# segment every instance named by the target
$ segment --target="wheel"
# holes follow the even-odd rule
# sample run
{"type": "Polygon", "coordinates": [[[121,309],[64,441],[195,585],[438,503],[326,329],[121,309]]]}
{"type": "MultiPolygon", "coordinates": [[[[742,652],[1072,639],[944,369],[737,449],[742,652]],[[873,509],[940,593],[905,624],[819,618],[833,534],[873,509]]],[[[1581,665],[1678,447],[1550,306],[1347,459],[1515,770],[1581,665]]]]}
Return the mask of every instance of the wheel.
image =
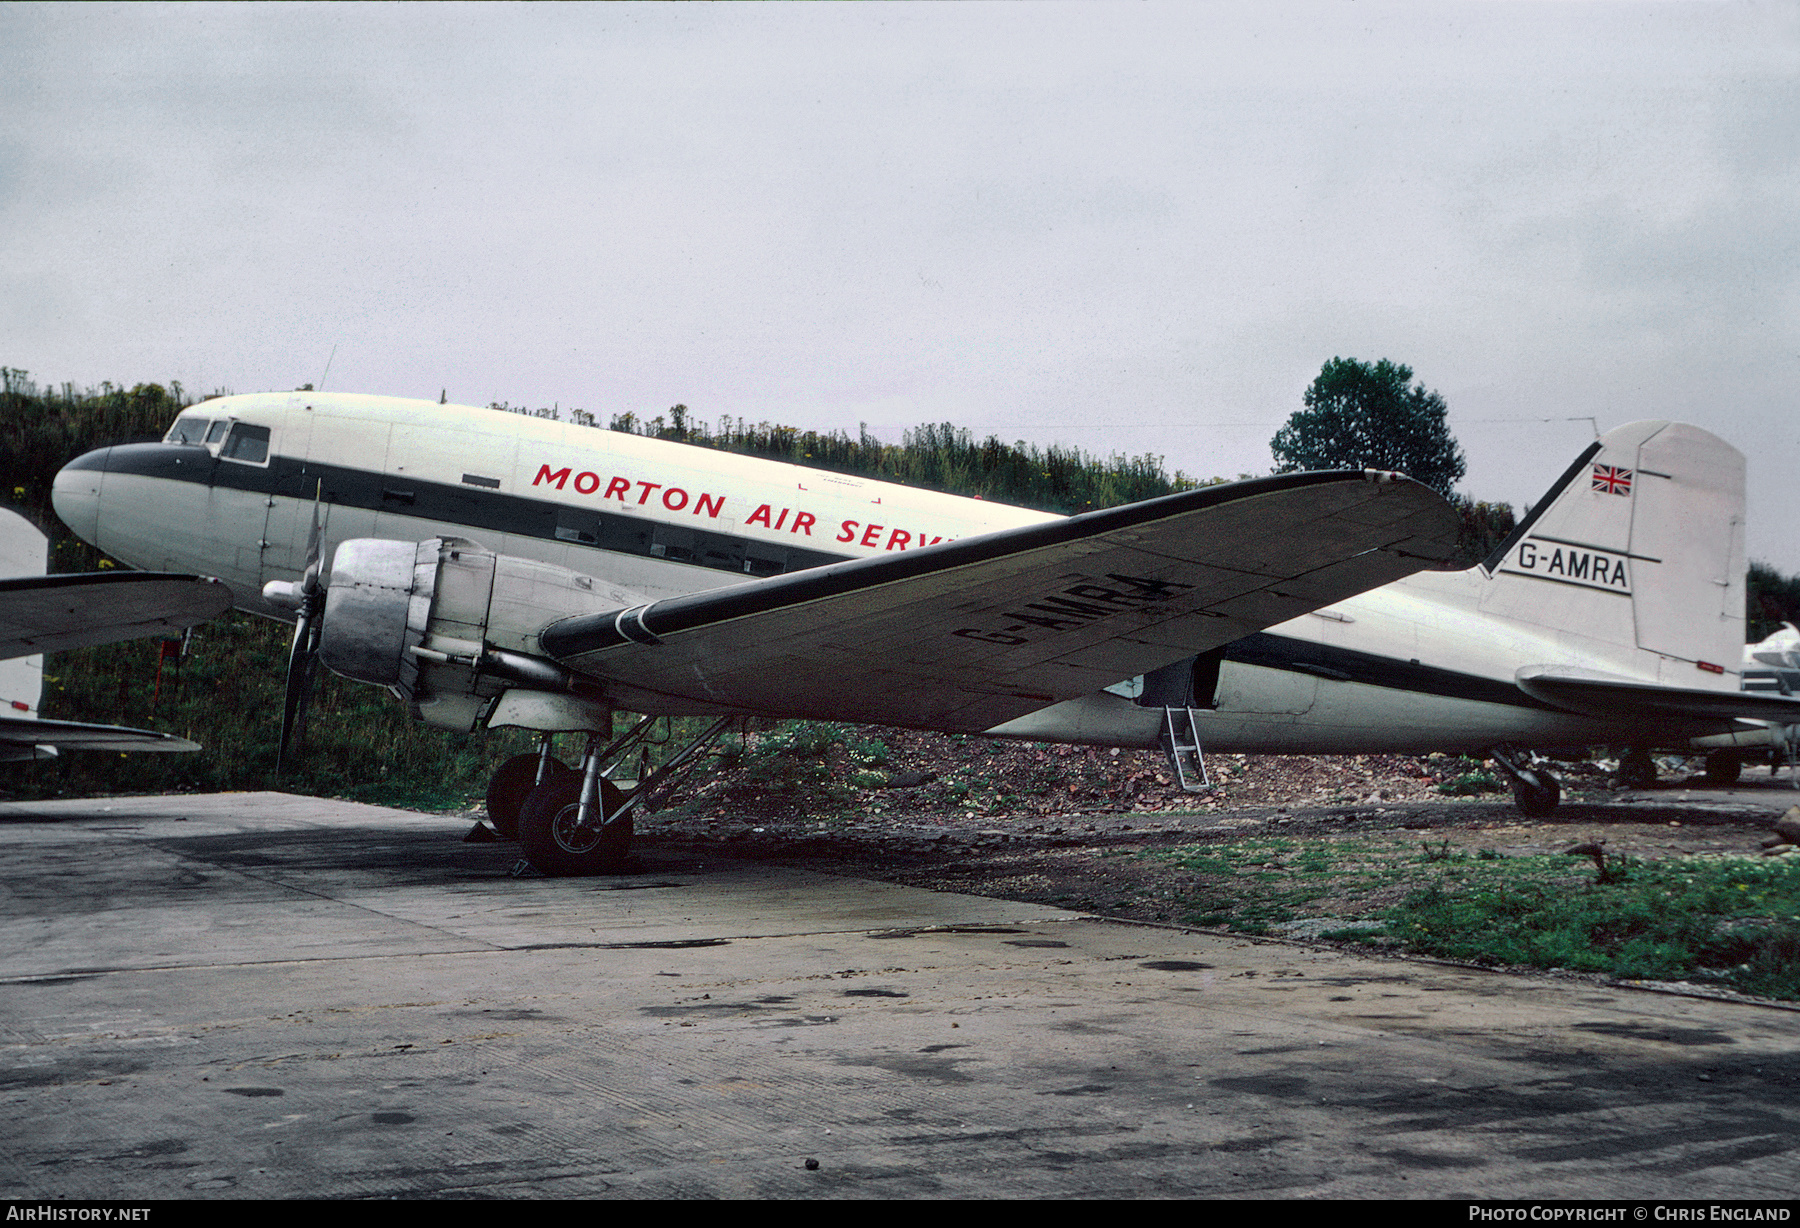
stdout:
{"type": "MultiPolygon", "coordinates": [[[[489,820],[497,833],[507,839],[518,839],[520,812],[527,797],[536,786],[539,754],[531,753],[512,757],[497,769],[490,781],[486,795],[486,804],[489,820]]],[[[573,771],[566,765],[553,759],[551,765],[551,777],[573,771]]]]}
{"type": "Polygon", "coordinates": [[[1730,785],[1738,780],[1741,772],[1743,760],[1742,754],[1735,750],[1722,749],[1711,752],[1706,756],[1704,774],[1707,782],[1719,785],[1730,785]]]}
{"type": "Polygon", "coordinates": [[[1641,789],[1653,787],[1657,781],[1657,770],[1648,750],[1640,747],[1634,747],[1627,750],[1620,760],[1616,779],[1623,787],[1641,789]]]}
{"type": "MultiPolygon", "coordinates": [[[[528,861],[540,871],[549,876],[579,876],[618,871],[628,852],[633,832],[630,816],[606,826],[579,827],[581,773],[568,771],[535,788],[526,799],[519,818],[519,838],[528,861]]],[[[624,793],[604,778],[599,782],[601,806],[610,813],[624,801],[624,793]]]]}
{"type": "Polygon", "coordinates": [[[1531,818],[1546,818],[1557,808],[1561,797],[1561,786],[1556,777],[1547,772],[1533,771],[1524,774],[1523,778],[1514,782],[1513,787],[1515,803],[1522,813],[1531,818]]]}

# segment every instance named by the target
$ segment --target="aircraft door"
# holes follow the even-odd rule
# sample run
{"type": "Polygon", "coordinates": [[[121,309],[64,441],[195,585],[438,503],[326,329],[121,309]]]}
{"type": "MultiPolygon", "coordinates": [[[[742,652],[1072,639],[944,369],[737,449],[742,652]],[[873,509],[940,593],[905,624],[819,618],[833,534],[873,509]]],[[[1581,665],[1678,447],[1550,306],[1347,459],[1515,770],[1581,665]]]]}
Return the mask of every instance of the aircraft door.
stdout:
{"type": "Polygon", "coordinates": [[[1217,693],[1224,650],[1220,648],[1152,671],[1142,676],[1141,686],[1134,699],[1142,706],[1212,709],[1218,706],[1217,693]]]}
{"type": "Polygon", "coordinates": [[[209,474],[202,534],[211,570],[239,592],[260,590],[272,477],[277,468],[274,454],[276,430],[267,425],[232,418],[215,420],[207,437],[209,474]]]}
{"type": "MultiPolygon", "coordinates": [[[[321,484],[307,463],[313,415],[305,412],[291,412],[273,443],[269,462],[272,490],[267,499],[260,562],[262,582],[296,580],[304,569],[315,498],[321,493],[321,484]]],[[[326,522],[328,507],[320,507],[321,523],[326,522]]]]}

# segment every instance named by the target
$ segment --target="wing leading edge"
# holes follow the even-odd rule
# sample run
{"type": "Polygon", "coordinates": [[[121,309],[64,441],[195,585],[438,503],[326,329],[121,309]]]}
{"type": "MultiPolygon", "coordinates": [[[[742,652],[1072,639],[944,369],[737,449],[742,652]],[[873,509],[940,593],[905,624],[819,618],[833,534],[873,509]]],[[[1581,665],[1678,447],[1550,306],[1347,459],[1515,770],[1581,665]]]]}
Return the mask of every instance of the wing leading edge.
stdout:
{"type": "Polygon", "coordinates": [[[41,748],[130,752],[188,752],[200,750],[200,744],[172,735],[125,727],[0,716],[0,761],[25,760],[50,757],[41,748]]]}
{"type": "Polygon", "coordinates": [[[538,636],[543,651],[603,683],[620,705],[644,712],[731,711],[976,732],[1225,643],[1446,560],[1454,550],[1458,518],[1441,496],[1398,474],[1334,471],[1297,473],[1211,487],[886,557],[859,560],[551,624],[538,636]]]}
{"type": "Polygon", "coordinates": [[[62,651],[177,631],[215,617],[231,607],[231,592],[217,579],[161,573],[121,571],[48,575],[0,579],[0,659],[62,651]]]}

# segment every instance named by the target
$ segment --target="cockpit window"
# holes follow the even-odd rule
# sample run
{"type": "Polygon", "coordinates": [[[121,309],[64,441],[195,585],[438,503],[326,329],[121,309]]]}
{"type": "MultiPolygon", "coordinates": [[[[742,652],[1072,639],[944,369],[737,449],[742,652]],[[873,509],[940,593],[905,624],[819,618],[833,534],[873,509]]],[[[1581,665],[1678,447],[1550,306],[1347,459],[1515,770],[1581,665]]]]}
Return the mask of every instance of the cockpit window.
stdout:
{"type": "Polygon", "coordinates": [[[259,464],[265,463],[268,457],[271,434],[270,428],[239,422],[234,424],[219,453],[220,458],[259,464]]]}
{"type": "Polygon", "coordinates": [[[188,444],[197,445],[203,443],[209,424],[209,419],[202,416],[182,416],[177,419],[165,437],[165,442],[173,444],[188,444]]]}
{"type": "Polygon", "coordinates": [[[217,443],[224,438],[226,432],[231,424],[229,419],[213,421],[203,441],[208,445],[217,443]]]}

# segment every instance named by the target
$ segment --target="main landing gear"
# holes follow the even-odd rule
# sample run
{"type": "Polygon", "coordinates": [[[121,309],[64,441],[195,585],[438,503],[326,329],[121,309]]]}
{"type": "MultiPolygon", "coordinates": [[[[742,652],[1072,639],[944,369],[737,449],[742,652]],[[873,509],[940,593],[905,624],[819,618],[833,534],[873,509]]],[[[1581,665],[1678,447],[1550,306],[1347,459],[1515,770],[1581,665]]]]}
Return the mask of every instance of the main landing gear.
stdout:
{"type": "Polygon", "coordinates": [[[1562,788],[1559,779],[1542,766],[1543,760],[1533,752],[1517,750],[1513,748],[1495,748],[1489,754],[1509,778],[1517,807],[1528,817],[1543,818],[1554,812],[1561,800],[1562,788]]]}
{"type": "Polygon", "coordinates": [[[537,870],[549,876],[575,876],[618,871],[626,859],[634,831],[624,792],[603,777],[597,781],[597,805],[582,806],[584,774],[571,772],[531,791],[520,816],[520,841],[526,857],[537,870]]]}
{"type": "Polygon", "coordinates": [[[494,774],[487,789],[486,804],[490,823],[500,836],[509,840],[517,840],[522,809],[530,794],[538,787],[554,779],[578,776],[575,771],[554,757],[551,744],[552,734],[542,734],[539,752],[519,755],[506,761],[494,774]]]}
{"type": "Polygon", "coordinates": [[[514,757],[496,771],[489,788],[489,817],[504,836],[508,815],[529,863],[549,876],[577,876],[617,872],[626,860],[634,832],[633,811],[649,806],[670,792],[703,751],[738,718],[723,717],[655,770],[628,794],[606,778],[646,739],[656,718],[647,716],[623,736],[606,744],[599,733],[589,734],[580,770],[564,767],[551,756],[549,734],[545,734],[538,754],[514,757]]]}

